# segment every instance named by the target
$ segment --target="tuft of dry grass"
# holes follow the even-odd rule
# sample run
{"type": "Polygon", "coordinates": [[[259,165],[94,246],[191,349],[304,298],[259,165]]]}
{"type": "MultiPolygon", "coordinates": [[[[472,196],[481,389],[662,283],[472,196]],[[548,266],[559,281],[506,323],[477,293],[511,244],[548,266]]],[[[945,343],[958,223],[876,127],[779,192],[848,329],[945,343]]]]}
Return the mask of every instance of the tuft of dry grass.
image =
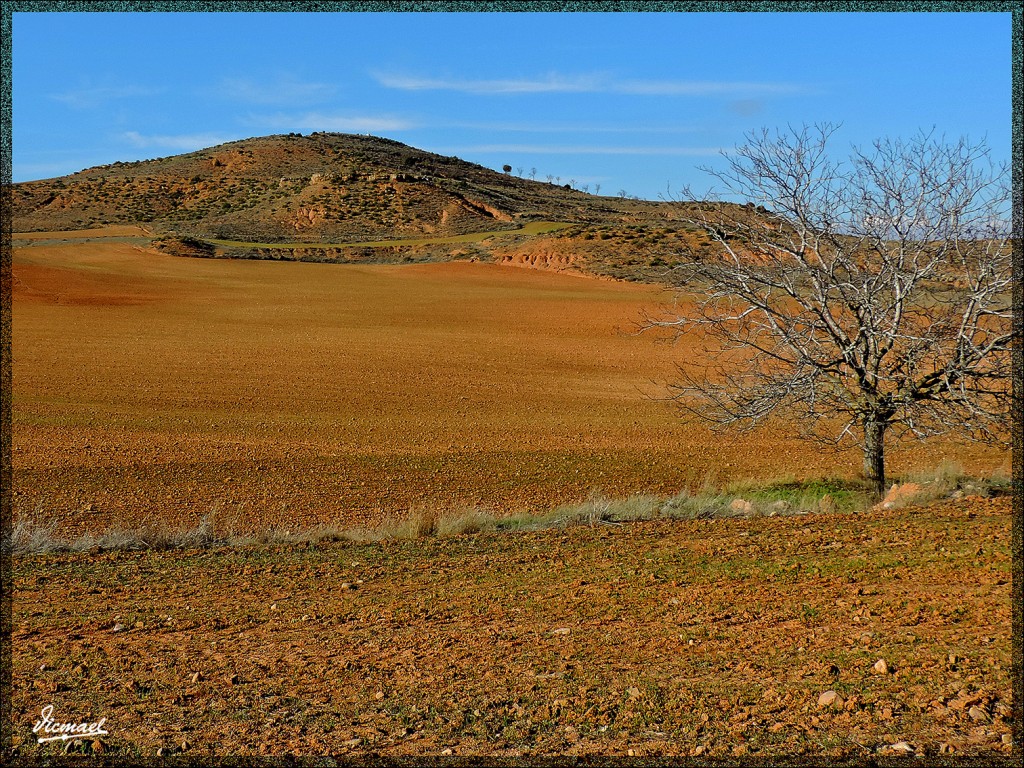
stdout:
{"type": "Polygon", "coordinates": [[[10,533],[4,536],[3,547],[15,555],[46,554],[56,552],[79,552],[93,550],[139,550],[148,549],[159,550],[201,548],[229,542],[214,535],[212,516],[205,517],[194,527],[174,530],[161,521],[150,522],[137,530],[131,531],[111,528],[99,534],[86,534],[74,539],[68,539],[60,537],[58,521],[41,515],[37,508],[36,515],[31,517],[23,516],[14,522],[10,533]]]}

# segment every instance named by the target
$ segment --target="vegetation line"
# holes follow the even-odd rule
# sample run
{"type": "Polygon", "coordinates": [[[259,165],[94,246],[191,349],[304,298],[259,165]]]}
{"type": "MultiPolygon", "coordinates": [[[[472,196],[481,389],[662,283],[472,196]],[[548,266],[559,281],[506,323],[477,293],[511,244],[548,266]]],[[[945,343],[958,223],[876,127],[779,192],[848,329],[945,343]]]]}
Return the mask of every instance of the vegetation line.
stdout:
{"type": "MultiPolygon", "coordinates": [[[[627,522],[655,520],[707,520],[840,513],[851,514],[868,510],[875,501],[870,484],[862,480],[827,479],[806,481],[783,479],[769,483],[735,482],[722,489],[706,488],[694,494],[685,491],[669,499],[639,495],[615,501],[597,493],[581,504],[564,505],[544,513],[501,516],[491,510],[472,508],[445,514],[429,508],[413,508],[404,518],[388,520],[376,528],[323,526],[303,531],[275,530],[241,534],[212,511],[193,528],[176,530],[161,522],[132,531],[110,529],[98,535],[87,534],[73,540],[58,537],[59,520],[47,519],[41,509],[32,516],[21,516],[3,540],[3,548],[14,555],[41,555],[59,552],[83,552],[99,550],[162,550],[219,547],[312,544],[343,541],[363,544],[376,542],[485,533],[603,525],[619,526],[627,522]]],[[[995,472],[988,478],[968,477],[956,462],[944,462],[933,470],[911,474],[884,507],[891,508],[968,495],[988,496],[1012,491],[1012,480],[1003,472],[995,472]]]]}
{"type": "Polygon", "coordinates": [[[264,243],[204,238],[204,242],[225,247],[238,247],[276,249],[333,249],[359,247],[381,247],[442,244],[470,242],[477,242],[493,237],[516,235],[534,235],[552,232],[574,226],[570,223],[542,221],[528,223],[519,229],[490,231],[435,238],[414,238],[357,242],[335,243],[264,243]]]}

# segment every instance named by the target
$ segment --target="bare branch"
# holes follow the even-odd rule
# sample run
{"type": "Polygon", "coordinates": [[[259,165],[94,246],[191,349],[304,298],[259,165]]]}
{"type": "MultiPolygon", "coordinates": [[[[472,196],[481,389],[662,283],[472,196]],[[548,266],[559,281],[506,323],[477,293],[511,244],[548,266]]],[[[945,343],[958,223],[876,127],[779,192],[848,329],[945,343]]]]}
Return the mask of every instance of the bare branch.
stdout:
{"type": "Polygon", "coordinates": [[[684,368],[669,391],[684,412],[717,425],[751,425],[784,410],[797,417],[808,437],[836,441],[856,437],[882,473],[881,436],[890,428],[923,436],[953,430],[981,439],[1006,440],[1010,389],[1011,313],[1010,190],[1008,166],[993,164],[986,145],[944,141],[923,133],[908,140],[879,140],[867,151],[855,149],[846,163],[832,160],[826,146],[839,128],[829,124],[782,133],[756,132],[728,158],[725,170],[708,170],[729,198],[748,201],[744,206],[715,199],[689,204],[684,220],[704,233],[714,253],[693,252],[673,271],[674,279],[701,297],[691,311],[647,319],[647,327],[673,328],[679,335],[697,331],[717,344],[714,354],[722,363],[698,376],[684,368]]]}

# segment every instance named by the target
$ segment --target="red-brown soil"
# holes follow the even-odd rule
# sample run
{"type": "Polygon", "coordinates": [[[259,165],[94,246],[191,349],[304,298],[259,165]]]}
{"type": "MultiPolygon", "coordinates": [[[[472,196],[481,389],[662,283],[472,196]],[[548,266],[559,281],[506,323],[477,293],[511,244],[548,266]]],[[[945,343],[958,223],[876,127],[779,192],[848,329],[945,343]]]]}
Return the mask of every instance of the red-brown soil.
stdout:
{"type": "MultiPolygon", "coordinates": [[[[305,755],[638,755],[883,757],[904,741],[915,754],[1007,756],[1011,715],[1009,498],[967,498],[928,506],[854,514],[627,524],[381,542],[46,555],[14,559],[12,703],[16,753],[29,762],[62,751],[62,743],[37,744],[31,727],[48,704],[61,722],[107,721],[96,750],[127,759],[182,752],[185,758],[290,753],[305,755]]],[[[336,265],[175,258],[148,248],[144,231],[122,230],[16,237],[13,307],[13,483],[15,519],[53,520],[64,537],[157,521],[190,527],[211,514],[223,533],[371,524],[421,508],[443,511],[478,505],[502,514],[582,500],[596,488],[610,496],[673,493],[711,479],[852,476],[861,462],[855,451],[832,453],[786,438],[784,423],[731,439],[679,421],[658,395],[677,364],[695,364],[692,338],[670,345],[633,332],[639,318],[671,298],[659,288],[488,264],[336,265]]],[[[1006,466],[1007,452],[946,442],[892,446],[892,473],[954,459],[975,474],[1006,466]]]]}
{"type": "Polygon", "coordinates": [[[71,748],[131,760],[182,751],[186,759],[267,754],[524,756],[565,755],[803,756],[864,761],[898,753],[971,755],[991,765],[1008,758],[1012,709],[1010,638],[1010,500],[969,497],[960,501],[862,514],[626,524],[382,543],[18,557],[14,573],[12,721],[17,754],[33,763],[63,750],[61,742],[38,745],[31,728],[49,704],[58,723],[105,720],[108,737],[71,748]]]}
{"type": "MultiPolygon", "coordinates": [[[[478,505],[502,514],[578,501],[597,489],[610,497],[647,493],[667,496],[713,479],[853,475],[861,463],[856,451],[832,452],[786,438],[782,424],[741,437],[715,435],[702,426],[681,423],[660,396],[677,363],[694,364],[686,341],[671,345],[634,332],[643,310],[655,310],[670,297],[659,288],[487,264],[344,265],[184,259],[161,254],[135,242],[137,231],[56,240],[56,232],[16,248],[13,271],[13,482],[15,514],[59,521],[70,535],[157,520],[190,527],[209,514],[236,533],[278,527],[372,524],[422,505],[444,511],[478,505]]],[[[1007,452],[946,442],[891,447],[890,468],[894,473],[953,457],[970,472],[988,472],[1009,462],[1007,452]]]]}

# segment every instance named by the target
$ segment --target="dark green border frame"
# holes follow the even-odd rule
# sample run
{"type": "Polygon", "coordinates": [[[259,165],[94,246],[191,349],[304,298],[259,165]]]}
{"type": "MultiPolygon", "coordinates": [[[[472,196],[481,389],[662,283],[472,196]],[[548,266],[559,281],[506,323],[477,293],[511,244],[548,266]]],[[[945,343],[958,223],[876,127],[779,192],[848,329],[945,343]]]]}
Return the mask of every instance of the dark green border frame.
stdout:
{"type": "MultiPolygon", "coordinates": [[[[251,2],[142,2],[13,0],[3,4],[0,19],[0,110],[0,331],[0,534],[6,535],[12,524],[11,402],[12,200],[12,43],[13,13],[54,12],[604,12],[1011,12],[1012,54],[1013,257],[1013,324],[1016,336],[1014,355],[1012,447],[1014,488],[1012,541],[1013,659],[1011,671],[1014,701],[1013,737],[1016,746],[1013,758],[983,762],[987,765],[1015,765],[1024,753],[1024,667],[1022,663],[1022,606],[1024,602],[1024,497],[1020,492],[1024,475],[1021,452],[1024,447],[1024,258],[1021,241],[1024,212],[1022,208],[1024,141],[1022,137],[1022,71],[1024,67],[1024,2],[926,2],[910,0],[890,2],[779,2],[742,0],[737,2],[641,2],[624,0],[596,2],[467,2],[463,0],[424,2],[294,2],[268,0],[251,2]]],[[[0,757],[10,759],[13,730],[11,692],[12,567],[10,551],[0,550],[0,757]]],[[[638,758],[595,760],[530,760],[533,765],[661,765],[702,764],[691,760],[654,760],[638,758]]],[[[362,761],[356,764],[403,765],[521,765],[520,760],[412,760],[362,761]]],[[[226,758],[216,761],[221,765],[266,765],[321,764],[314,760],[279,759],[239,761],[226,758]]],[[[983,765],[955,759],[938,761],[914,760],[913,765],[983,765]]],[[[778,765],[782,762],[748,761],[742,764],[778,765]]],[[[89,760],[89,764],[115,764],[119,761],[89,760]]],[[[715,761],[715,765],[739,765],[738,761],[715,761]]],[[[874,761],[843,763],[873,765],[874,761]]]]}

